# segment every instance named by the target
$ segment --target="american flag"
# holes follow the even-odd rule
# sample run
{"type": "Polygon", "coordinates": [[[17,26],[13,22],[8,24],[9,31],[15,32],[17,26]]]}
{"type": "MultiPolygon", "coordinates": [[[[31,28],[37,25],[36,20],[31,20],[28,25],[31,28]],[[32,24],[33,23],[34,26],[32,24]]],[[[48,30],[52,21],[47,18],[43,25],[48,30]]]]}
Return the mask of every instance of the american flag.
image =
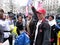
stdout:
{"type": "Polygon", "coordinates": [[[28,6],[26,6],[26,16],[28,16],[28,6]]]}
{"type": "Polygon", "coordinates": [[[29,8],[29,7],[32,3],[32,0],[28,0],[26,8],[26,16],[28,16],[29,8]]]}

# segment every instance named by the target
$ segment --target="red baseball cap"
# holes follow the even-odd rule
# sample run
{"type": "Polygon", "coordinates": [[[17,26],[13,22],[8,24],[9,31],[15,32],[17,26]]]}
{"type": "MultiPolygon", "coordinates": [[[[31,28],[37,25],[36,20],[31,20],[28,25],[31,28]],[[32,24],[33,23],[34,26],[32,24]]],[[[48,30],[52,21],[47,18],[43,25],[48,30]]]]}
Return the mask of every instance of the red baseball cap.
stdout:
{"type": "Polygon", "coordinates": [[[39,9],[35,12],[39,13],[46,14],[46,10],[43,8],[41,9],[39,9]]]}

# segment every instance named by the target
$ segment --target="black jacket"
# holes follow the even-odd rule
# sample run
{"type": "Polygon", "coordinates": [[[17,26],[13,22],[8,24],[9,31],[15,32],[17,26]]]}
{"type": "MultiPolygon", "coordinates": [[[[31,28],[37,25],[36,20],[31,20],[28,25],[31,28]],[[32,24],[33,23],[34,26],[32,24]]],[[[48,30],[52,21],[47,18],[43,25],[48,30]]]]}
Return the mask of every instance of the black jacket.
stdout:
{"type": "Polygon", "coordinates": [[[37,15],[36,10],[32,5],[32,10],[34,14],[34,16],[33,14],[36,24],[38,22],[38,18],[37,15]]]}
{"type": "Polygon", "coordinates": [[[57,34],[56,29],[54,24],[52,27],[51,25],[51,38],[55,38],[55,37],[57,34]]]}
{"type": "Polygon", "coordinates": [[[30,40],[31,42],[30,42],[30,45],[33,45],[34,37],[35,36],[36,24],[34,19],[31,19],[30,23],[29,23],[29,26],[27,24],[25,30],[28,32],[29,32],[30,40]],[[28,27],[27,27],[28,26],[28,27]],[[29,28],[29,29],[28,29],[29,28]],[[29,30],[29,31],[28,31],[29,30]]]}
{"type": "Polygon", "coordinates": [[[16,22],[18,23],[16,23],[17,29],[17,34],[20,35],[20,31],[23,30],[23,23],[16,22]]]}
{"type": "MultiPolygon", "coordinates": [[[[50,27],[48,23],[49,22],[44,19],[40,25],[38,27],[38,32],[36,40],[35,45],[49,45],[50,43],[49,39],[51,38],[51,34],[50,27]],[[42,32],[40,32],[41,29],[42,32]]],[[[35,19],[38,23],[38,20],[36,10],[33,6],[32,9],[32,10],[34,14],[35,18],[35,19]]]]}
{"type": "Polygon", "coordinates": [[[35,45],[49,45],[50,43],[49,38],[50,40],[50,27],[47,21],[45,19],[38,27],[38,32],[36,40],[35,45]],[[42,31],[42,32],[41,33],[41,31],[42,31]]]}
{"type": "Polygon", "coordinates": [[[57,43],[57,35],[59,31],[59,27],[58,29],[56,25],[52,25],[54,26],[51,26],[51,41],[52,39],[51,43],[54,42],[52,43],[57,43]]]}
{"type": "Polygon", "coordinates": [[[4,30],[2,25],[0,25],[0,43],[3,43],[4,34],[4,30]]]}

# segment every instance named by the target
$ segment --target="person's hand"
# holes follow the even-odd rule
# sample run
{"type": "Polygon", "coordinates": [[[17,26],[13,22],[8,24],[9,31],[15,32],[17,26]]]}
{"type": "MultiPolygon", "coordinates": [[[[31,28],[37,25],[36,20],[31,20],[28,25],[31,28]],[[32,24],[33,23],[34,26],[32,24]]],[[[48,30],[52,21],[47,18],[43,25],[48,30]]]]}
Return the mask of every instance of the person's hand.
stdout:
{"type": "Polygon", "coordinates": [[[29,32],[25,32],[29,35],[30,37],[30,33],[29,32]]]}
{"type": "Polygon", "coordinates": [[[51,42],[55,41],[54,40],[54,38],[48,40],[51,42]]]}
{"type": "Polygon", "coordinates": [[[29,5],[31,6],[32,7],[33,7],[33,3],[29,5]]]}
{"type": "Polygon", "coordinates": [[[31,5],[32,7],[32,4],[31,5]]]}

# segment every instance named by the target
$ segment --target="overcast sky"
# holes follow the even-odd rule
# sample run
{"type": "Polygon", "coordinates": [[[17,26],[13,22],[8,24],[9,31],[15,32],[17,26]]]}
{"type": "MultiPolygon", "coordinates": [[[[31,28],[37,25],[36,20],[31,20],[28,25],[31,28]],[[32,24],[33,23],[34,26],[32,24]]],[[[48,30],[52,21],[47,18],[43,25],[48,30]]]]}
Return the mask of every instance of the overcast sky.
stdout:
{"type": "MultiPolygon", "coordinates": [[[[29,0],[13,0],[13,4],[14,3],[20,6],[26,6],[28,1],[29,0]]],[[[35,0],[35,1],[36,1],[37,0],[35,0]]],[[[60,0],[59,1],[60,3],[60,0]]]]}
{"type": "Polygon", "coordinates": [[[29,0],[13,0],[14,3],[20,6],[26,6],[28,1],[29,0]]]}

